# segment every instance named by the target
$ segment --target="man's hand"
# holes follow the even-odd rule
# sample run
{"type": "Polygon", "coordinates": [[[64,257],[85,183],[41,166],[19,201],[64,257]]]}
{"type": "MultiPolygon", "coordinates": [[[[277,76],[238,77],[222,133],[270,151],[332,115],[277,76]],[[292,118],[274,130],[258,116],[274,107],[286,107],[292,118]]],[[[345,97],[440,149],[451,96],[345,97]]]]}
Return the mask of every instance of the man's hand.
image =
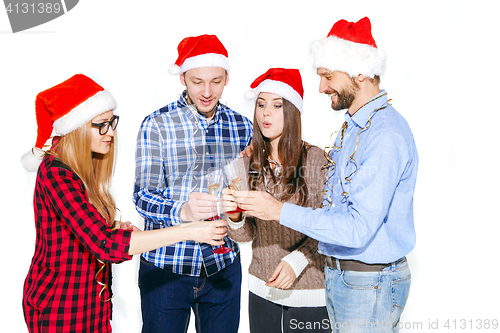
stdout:
{"type": "Polygon", "coordinates": [[[294,282],[296,278],[295,273],[291,265],[286,262],[282,260],[273,273],[269,279],[269,282],[265,285],[269,287],[274,287],[280,289],[289,289],[294,282]]]}
{"type": "Polygon", "coordinates": [[[196,192],[192,192],[189,196],[189,198],[182,208],[181,213],[181,220],[186,221],[195,221],[204,220],[213,217],[213,213],[215,205],[217,201],[217,197],[214,196],[207,193],[196,192]]]}
{"type": "Polygon", "coordinates": [[[239,207],[244,210],[247,216],[253,216],[263,220],[279,220],[281,211],[283,204],[268,193],[263,191],[230,191],[238,204],[239,207]]]}
{"type": "Polygon", "coordinates": [[[253,150],[253,145],[251,142],[242,152],[241,150],[239,157],[243,158],[245,155],[249,157],[251,157],[253,150]]]}

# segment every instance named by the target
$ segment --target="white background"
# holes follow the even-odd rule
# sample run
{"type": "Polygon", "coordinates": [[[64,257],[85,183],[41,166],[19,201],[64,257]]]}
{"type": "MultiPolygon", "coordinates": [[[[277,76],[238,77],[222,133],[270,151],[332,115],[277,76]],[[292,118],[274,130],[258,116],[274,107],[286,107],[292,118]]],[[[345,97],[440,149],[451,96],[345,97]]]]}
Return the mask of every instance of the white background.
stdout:
{"type": "MultiPolygon", "coordinates": [[[[34,174],[28,174],[19,163],[20,156],[34,146],[36,134],[34,102],[36,94],[78,73],[84,73],[112,92],[118,102],[120,115],[118,164],[113,184],[116,201],[125,218],[142,227],[142,222],[132,203],[135,139],[140,122],[146,115],[177,98],[182,89],[178,77],[167,75],[167,67],[176,60],[176,46],[184,37],[208,33],[217,35],[228,49],[231,66],[230,80],[223,97],[227,105],[252,119],[252,105],[242,97],[252,80],[270,67],[292,67],[301,69],[305,89],[303,123],[304,139],[323,148],[330,143],[329,135],[341,125],[342,115],[331,110],[328,98],[318,93],[318,78],[307,60],[309,43],[326,35],[337,19],[356,21],[365,16],[370,16],[377,45],[388,53],[388,67],[381,84],[393,100],[393,105],[409,121],[421,157],[415,200],[416,247],[409,257],[412,273],[412,285],[408,303],[401,320],[405,332],[432,331],[433,327],[446,332],[445,322],[450,319],[451,331],[485,331],[477,328],[478,320],[500,319],[497,259],[498,245],[498,140],[499,108],[497,102],[499,70],[497,8],[494,1],[271,1],[166,1],[84,0],[64,16],[24,32],[12,34],[6,13],[0,9],[0,110],[2,119],[1,142],[3,146],[0,201],[1,220],[0,245],[3,267],[0,276],[0,331],[5,332],[27,332],[22,315],[22,287],[33,254],[35,239],[32,203],[34,174]],[[460,330],[460,320],[467,320],[465,328],[460,330]]],[[[115,332],[141,332],[140,302],[137,281],[138,256],[133,261],[114,266],[114,319],[112,323],[115,332]]],[[[246,271],[244,271],[241,332],[248,332],[246,271]]],[[[242,247],[244,268],[248,266],[251,249],[248,244],[242,247]]]]}

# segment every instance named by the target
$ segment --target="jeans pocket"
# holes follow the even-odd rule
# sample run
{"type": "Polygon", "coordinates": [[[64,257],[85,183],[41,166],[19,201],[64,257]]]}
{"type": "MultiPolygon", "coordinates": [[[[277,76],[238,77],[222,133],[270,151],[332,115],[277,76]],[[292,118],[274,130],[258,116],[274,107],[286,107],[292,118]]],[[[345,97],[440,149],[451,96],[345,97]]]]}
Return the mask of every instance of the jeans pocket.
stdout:
{"type": "Polygon", "coordinates": [[[344,285],[349,288],[355,290],[375,290],[379,288],[380,282],[380,273],[376,272],[364,272],[346,271],[342,271],[341,278],[344,285]]]}
{"type": "Polygon", "coordinates": [[[332,291],[332,286],[334,279],[333,277],[334,271],[333,269],[327,266],[325,266],[325,292],[327,293],[331,293],[332,291]]]}
{"type": "Polygon", "coordinates": [[[407,300],[409,293],[411,282],[411,273],[404,278],[395,280],[391,282],[391,290],[392,304],[390,321],[394,326],[398,323],[401,315],[406,305],[407,300]]]}

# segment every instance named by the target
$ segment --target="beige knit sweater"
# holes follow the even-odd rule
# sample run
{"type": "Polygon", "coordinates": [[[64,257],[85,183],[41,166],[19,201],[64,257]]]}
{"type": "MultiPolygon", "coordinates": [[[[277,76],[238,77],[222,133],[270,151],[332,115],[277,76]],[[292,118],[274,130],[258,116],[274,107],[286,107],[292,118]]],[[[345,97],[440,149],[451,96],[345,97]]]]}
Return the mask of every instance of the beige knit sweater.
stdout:
{"type": "MultiPolygon", "coordinates": [[[[229,223],[231,227],[227,230],[229,237],[237,242],[245,242],[252,241],[252,259],[249,269],[249,290],[261,297],[282,305],[300,307],[325,306],[324,291],[324,257],[318,253],[318,242],[296,231],[280,225],[279,221],[265,221],[248,216],[244,221],[237,223],[229,223]],[[282,290],[265,286],[269,279],[281,260],[287,261],[295,271],[297,279],[289,290],[282,290]]],[[[323,151],[315,146],[309,146],[306,162],[301,173],[305,179],[308,190],[308,196],[304,206],[318,208],[322,202],[325,181],[324,173],[321,169],[326,163],[323,151]]],[[[279,193],[283,191],[282,186],[274,186],[271,177],[271,183],[267,186],[273,193],[275,197],[279,198],[279,193]]],[[[295,195],[287,202],[296,203],[299,195],[295,195]]],[[[265,190],[263,184],[258,184],[258,190],[265,190]]],[[[247,171],[249,162],[247,158],[247,171]]]]}

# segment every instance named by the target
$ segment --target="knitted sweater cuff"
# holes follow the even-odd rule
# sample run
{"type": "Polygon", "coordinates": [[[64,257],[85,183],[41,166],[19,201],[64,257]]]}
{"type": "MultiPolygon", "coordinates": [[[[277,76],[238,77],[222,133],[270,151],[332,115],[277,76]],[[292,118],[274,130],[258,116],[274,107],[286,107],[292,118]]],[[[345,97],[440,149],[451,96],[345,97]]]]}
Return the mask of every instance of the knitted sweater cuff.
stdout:
{"type": "Polygon", "coordinates": [[[299,277],[302,272],[307,266],[308,265],[308,261],[304,254],[296,250],[292,252],[286,256],[281,260],[283,260],[290,264],[295,273],[297,279],[299,277]]]}
{"type": "Polygon", "coordinates": [[[226,219],[230,228],[234,230],[240,229],[240,228],[244,226],[245,222],[245,217],[244,215],[242,220],[238,222],[234,222],[232,221],[228,218],[226,219]]]}

